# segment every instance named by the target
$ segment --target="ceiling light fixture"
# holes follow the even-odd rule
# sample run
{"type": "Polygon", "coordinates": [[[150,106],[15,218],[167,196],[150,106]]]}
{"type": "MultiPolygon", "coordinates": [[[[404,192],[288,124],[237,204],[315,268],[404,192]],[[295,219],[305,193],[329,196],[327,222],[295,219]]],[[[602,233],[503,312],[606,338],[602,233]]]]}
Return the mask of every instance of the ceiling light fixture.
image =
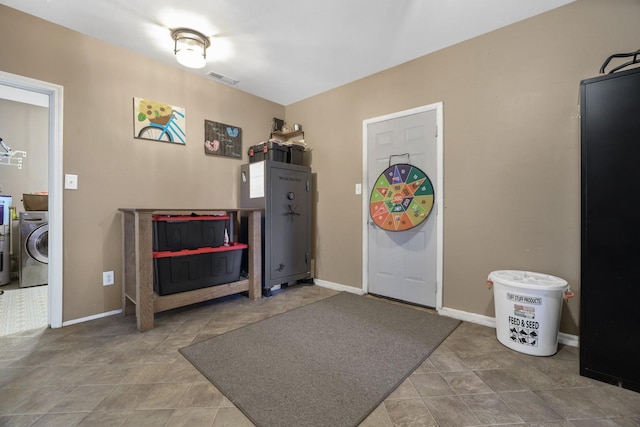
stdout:
{"type": "Polygon", "coordinates": [[[206,64],[206,50],[210,45],[210,41],[206,36],[199,32],[188,28],[180,28],[172,30],[171,35],[174,40],[174,52],[179,63],[190,68],[203,68],[206,64]]]}

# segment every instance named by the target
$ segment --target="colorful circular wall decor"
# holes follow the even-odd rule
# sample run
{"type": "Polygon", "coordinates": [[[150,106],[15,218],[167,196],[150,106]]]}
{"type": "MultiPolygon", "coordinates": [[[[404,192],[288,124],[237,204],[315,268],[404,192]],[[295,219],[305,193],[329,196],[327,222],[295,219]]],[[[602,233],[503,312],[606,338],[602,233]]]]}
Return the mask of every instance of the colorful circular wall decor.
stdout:
{"type": "Polygon", "coordinates": [[[432,184],[427,175],[420,169],[409,164],[402,163],[390,166],[377,179],[371,193],[370,200],[370,215],[375,224],[384,230],[393,231],[403,231],[415,227],[427,219],[433,207],[434,201],[434,192],[432,184]]]}

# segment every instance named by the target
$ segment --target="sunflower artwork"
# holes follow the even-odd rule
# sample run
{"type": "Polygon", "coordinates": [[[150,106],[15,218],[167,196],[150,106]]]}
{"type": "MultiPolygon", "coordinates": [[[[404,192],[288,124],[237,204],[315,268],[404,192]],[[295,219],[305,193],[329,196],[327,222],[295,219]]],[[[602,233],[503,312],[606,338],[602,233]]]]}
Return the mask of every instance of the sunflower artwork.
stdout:
{"type": "Polygon", "coordinates": [[[208,155],[214,155],[230,157],[240,159],[242,158],[242,129],[236,126],[205,120],[205,126],[204,133],[205,137],[204,146],[204,152],[208,155]]]}
{"type": "Polygon", "coordinates": [[[186,144],[186,130],[185,109],[156,101],[135,97],[134,100],[134,136],[135,138],[182,144],[186,144]]]}

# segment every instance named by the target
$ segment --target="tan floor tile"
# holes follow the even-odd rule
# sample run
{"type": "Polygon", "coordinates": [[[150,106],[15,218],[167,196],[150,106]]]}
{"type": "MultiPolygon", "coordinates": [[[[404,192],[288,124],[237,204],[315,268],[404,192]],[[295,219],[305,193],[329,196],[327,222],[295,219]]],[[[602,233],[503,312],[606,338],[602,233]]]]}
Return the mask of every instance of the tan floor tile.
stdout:
{"type": "Polygon", "coordinates": [[[178,407],[179,403],[184,397],[190,386],[189,384],[153,384],[147,391],[147,393],[141,400],[136,409],[155,409],[170,408],[174,409],[178,407]]]}
{"type": "Polygon", "coordinates": [[[155,410],[139,410],[133,411],[129,414],[124,423],[125,426],[146,427],[150,427],[165,426],[168,421],[171,417],[174,411],[173,409],[157,409],[155,410]]]}
{"type": "Polygon", "coordinates": [[[88,385],[86,386],[79,386],[69,392],[48,412],[51,413],[57,413],[91,411],[105,398],[111,393],[116,386],[114,385],[88,385]]]}
{"type": "Polygon", "coordinates": [[[393,425],[390,419],[386,409],[383,403],[376,408],[372,413],[359,424],[359,427],[392,427],[393,425]]]}
{"type": "Polygon", "coordinates": [[[51,413],[43,415],[36,421],[29,427],[64,427],[75,426],[89,413],[85,412],[75,412],[73,413],[51,413]]]}
{"type": "Polygon", "coordinates": [[[122,383],[129,384],[149,384],[163,382],[163,378],[174,369],[174,363],[155,363],[153,364],[148,364],[136,365],[129,375],[127,375],[122,379],[122,383]]]}
{"type": "Polygon", "coordinates": [[[193,427],[197,426],[202,427],[209,427],[213,425],[218,409],[216,408],[181,408],[175,410],[165,427],[193,427]]]}
{"type": "Polygon", "coordinates": [[[90,374],[87,375],[83,382],[84,385],[93,384],[99,385],[102,384],[119,384],[132,373],[136,369],[137,365],[114,365],[109,364],[105,365],[89,365],[90,374]]]}
{"type": "Polygon", "coordinates": [[[411,381],[421,397],[432,396],[453,395],[455,392],[442,377],[439,373],[429,373],[427,374],[415,374],[410,376],[409,379],[411,381]]]}
{"type": "Polygon", "coordinates": [[[436,368],[433,364],[429,359],[427,359],[412,373],[415,374],[434,373],[438,372],[436,368]]]}
{"type": "Polygon", "coordinates": [[[477,425],[481,424],[471,411],[458,396],[430,396],[423,399],[431,414],[439,426],[467,426],[477,425]]]}
{"type": "Polygon", "coordinates": [[[428,359],[436,368],[440,372],[463,371],[468,370],[467,366],[460,360],[456,354],[452,353],[442,353],[444,354],[433,353],[428,359]]]}
{"type": "Polygon", "coordinates": [[[63,399],[67,393],[72,390],[68,387],[43,387],[45,388],[35,389],[29,394],[14,407],[13,413],[18,414],[38,413],[43,414],[47,412],[63,399]]]}
{"type": "MultiPolygon", "coordinates": [[[[339,292],[314,286],[295,285],[274,292],[272,297],[253,301],[240,294],[157,314],[155,329],[142,333],[136,331],[135,316],[113,316],[57,329],[49,329],[0,338],[0,426],[54,425],[109,426],[141,425],[194,426],[251,426],[250,421],[178,352],[179,348],[328,297],[339,292]]],[[[640,394],[579,376],[579,349],[560,345],[556,356],[535,357],[510,350],[497,341],[494,328],[463,322],[426,361],[361,423],[366,427],[388,427],[394,425],[433,425],[437,421],[440,426],[477,425],[525,425],[548,427],[640,426],[640,394]]]]}
{"type": "Polygon", "coordinates": [[[0,368],[0,388],[10,387],[11,384],[18,383],[23,381],[25,376],[34,370],[39,368],[35,367],[15,367],[5,366],[0,368]]]}
{"type": "Polygon", "coordinates": [[[417,391],[412,382],[408,379],[407,379],[387,397],[387,400],[392,399],[399,399],[416,398],[420,397],[417,391]]]}
{"type": "Polygon", "coordinates": [[[492,393],[481,394],[463,395],[460,398],[482,424],[513,424],[523,422],[522,418],[510,407],[503,402],[496,394],[492,393]]]}
{"type": "Polygon", "coordinates": [[[181,408],[189,408],[198,407],[215,408],[220,407],[224,397],[222,393],[212,384],[208,382],[199,382],[191,384],[178,406],[181,408]]]}
{"type": "Polygon", "coordinates": [[[463,372],[444,372],[440,374],[457,395],[465,394],[484,393],[488,393],[492,392],[491,388],[480,379],[476,373],[472,371],[467,371],[463,372]]]}
{"type": "Polygon", "coordinates": [[[509,371],[505,370],[479,370],[475,373],[495,392],[518,391],[527,390],[527,387],[522,385],[517,379],[517,371],[516,374],[516,378],[510,375],[509,371]]]}
{"type": "Polygon", "coordinates": [[[92,412],[90,413],[78,423],[78,427],[116,427],[123,426],[126,420],[132,411],[112,411],[110,412],[92,412]]]}
{"type": "Polygon", "coordinates": [[[119,385],[93,410],[98,411],[107,411],[111,412],[118,411],[129,411],[137,409],[144,398],[150,393],[153,386],[152,384],[134,384],[132,385],[119,385]]]}
{"type": "Polygon", "coordinates": [[[29,414],[25,415],[0,415],[0,426],[7,427],[28,427],[32,425],[43,415],[40,414],[29,414]]]}
{"type": "Polygon", "coordinates": [[[499,397],[521,417],[525,422],[540,422],[557,421],[562,420],[562,417],[540,398],[535,393],[528,391],[523,392],[516,392],[500,393],[499,397]]]}
{"type": "Polygon", "coordinates": [[[426,406],[422,399],[401,399],[397,400],[390,400],[383,402],[393,426],[435,426],[437,425],[435,420],[426,406]]]}
{"type": "Polygon", "coordinates": [[[223,407],[218,409],[214,422],[212,426],[215,427],[253,427],[254,425],[241,411],[234,407],[223,407]]]}

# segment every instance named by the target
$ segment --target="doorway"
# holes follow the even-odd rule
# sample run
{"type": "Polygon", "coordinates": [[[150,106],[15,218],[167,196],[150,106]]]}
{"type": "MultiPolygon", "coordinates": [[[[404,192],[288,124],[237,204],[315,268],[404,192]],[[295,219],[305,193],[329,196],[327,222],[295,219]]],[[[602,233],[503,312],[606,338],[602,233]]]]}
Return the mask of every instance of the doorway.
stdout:
{"type": "MultiPolygon", "coordinates": [[[[35,99],[44,97],[45,104],[48,108],[48,149],[49,153],[48,162],[49,226],[48,239],[49,251],[48,288],[48,324],[53,328],[62,327],[63,246],[63,183],[62,178],[63,144],[62,133],[63,119],[63,90],[61,86],[13,74],[0,71],[0,88],[2,97],[22,102],[31,102],[35,99]]],[[[29,161],[27,156],[24,161],[29,161]]]]}
{"type": "Polygon", "coordinates": [[[363,199],[363,291],[425,306],[439,308],[442,304],[443,238],[443,123],[442,103],[437,103],[363,121],[363,181],[366,192],[363,199]],[[423,220],[409,227],[398,226],[396,230],[383,229],[371,216],[371,211],[378,181],[380,174],[398,164],[398,179],[402,178],[412,167],[426,175],[426,181],[432,184],[432,206],[423,220]]]}

